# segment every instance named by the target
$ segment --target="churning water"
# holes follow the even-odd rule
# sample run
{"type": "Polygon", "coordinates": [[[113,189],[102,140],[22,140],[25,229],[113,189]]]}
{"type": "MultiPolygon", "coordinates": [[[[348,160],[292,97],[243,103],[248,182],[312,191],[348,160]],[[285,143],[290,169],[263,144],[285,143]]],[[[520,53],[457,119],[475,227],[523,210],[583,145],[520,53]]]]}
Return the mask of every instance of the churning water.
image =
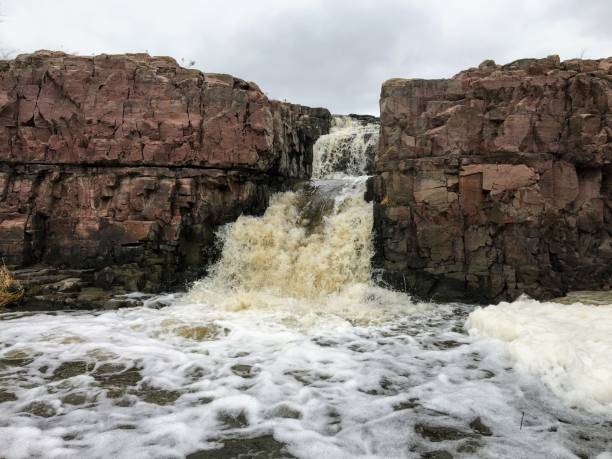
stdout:
{"type": "Polygon", "coordinates": [[[360,176],[372,173],[374,157],[379,138],[379,124],[375,118],[346,115],[347,116],[333,116],[330,134],[320,137],[314,147],[313,170],[313,177],[320,178],[360,176]]]}
{"type": "MultiPolygon", "coordinates": [[[[344,179],[317,179],[300,191],[276,194],[262,217],[243,216],[220,232],[224,252],[208,278],[198,281],[189,292],[150,299],[141,307],[101,312],[0,315],[0,456],[8,459],[38,457],[69,458],[280,458],[406,458],[431,457],[538,458],[611,457],[606,451],[612,450],[612,306],[562,306],[525,299],[484,309],[458,304],[437,305],[415,302],[405,295],[375,286],[370,280],[372,208],[363,198],[365,177],[353,177],[344,169],[344,179]]],[[[360,145],[351,155],[365,153],[360,145]]],[[[334,143],[325,136],[319,143],[334,143]]]]}

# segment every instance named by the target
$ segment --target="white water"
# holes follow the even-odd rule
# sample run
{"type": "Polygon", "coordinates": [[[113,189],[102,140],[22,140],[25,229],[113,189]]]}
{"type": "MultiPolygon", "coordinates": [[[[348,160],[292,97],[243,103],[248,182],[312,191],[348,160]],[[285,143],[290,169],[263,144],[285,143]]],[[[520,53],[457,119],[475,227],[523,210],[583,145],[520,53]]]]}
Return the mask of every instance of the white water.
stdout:
{"type": "MultiPolygon", "coordinates": [[[[417,304],[402,296],[384,292],[371,304],[376,320],[353,320],[350,306],[340,312],[316,310],[309,319],[290,299],[278,307],[229,310],[209,302],[186,303],[179,298],[165,298],[170,305],[161,309],[142,307],[110,312],[20,316],[5,315],[0,322],[2,341],[0,382],[17,399],[0,403],[0,443],[4,458],[56,457],[129,458],[179,457],[192,452],[221,447],[224,439],[258,437],[270,434],[297,458],[381,458],[420,457],[423,452],[444,449],[459,457],[575,457],[576,452],[593,457],[610,448],[611,416],[571,408],[528,371],[513,368],[514,358],[506,353],[504,344],[495,340],[470,337],[461,331],[469,307],[417,304]],[[422,435],[418,424],[457,428],[457,438],[435,443],[422,435]],[[82,361],[90,365],[81,372],[55,374],[62,363],[82,361]],[[480,436],[469,426],[477,416],[492,430],[494,436],[480,436]],[[457,451],[472,447],[476,453],[457,451]]],[[[233,457],[223,450],[213,457],[233,457]]]]}
{"type": "Polygon", "coordinates": [[[276,195],[263,217],[242,217],[222,230],[223,255],[209,277],[198,282],[187,294],[153,298],[142,307],[102,312],[0,315],[0,458],[179,458],[194,452],[216,450],[200,457],[237,458],[235,439],[262,439],[254,447],[265,458],[288,454],[301,458],[416,458],[443,449],[455,457],[512,458],[541,458],[610,457],[612,418],[607,389],[610,349],[609,308],[552,305],[526,300],[482,310],[465,305],[416,303],[406,295],[376,287],[370,281],[372,206],[363,200],[364,178],[315,181],[312,189],[276,195]],[[491,436],[473,423],[478,417],[491,431],[491,436]]]}
{"type": "Polygon", "coordinates": [[[262,217],[241,216],[235,223],[226,226],[222,232],[223,252],[221,259],[213,269],[211,276],[196,283],[187,296],[186,301],[201,301],[215,297],[215,304],[236,301],[228,307],[242,309],[257,305],[267,305],[275,297],[284,302],[288,296],[296,301],[321,302],[331,295],[336,297],[347,291],[368,283],[370,274],[369,269],[371,254],[372,205],[364,201],[365,177],[316,183],[312,190],[280,193],[272,197],[269,207],[262,217]]]}
{"type": "Polygon", "coordinates": [[[329,134],[320,137],[314,146],[313,171],[313,177],[320,178],[355,176],[365,175],[372,166],[373,159],[379,136],[379,124],[366,122],[347,116],[334,116],[329,134]]]}
{"type": "Polygon", "coordinates": [[[612,305],[596,306],[582,304],[562,305],[551,303],[542,303],[526,298],[522,298],[513,303],[505,303],[472,312],[465,326],[472,335],[494,338],[503,342],[505,350],[520,369],[538,375],[554,393],[570,405],[577,406],[593,412],[612,413],[612,305]]]}

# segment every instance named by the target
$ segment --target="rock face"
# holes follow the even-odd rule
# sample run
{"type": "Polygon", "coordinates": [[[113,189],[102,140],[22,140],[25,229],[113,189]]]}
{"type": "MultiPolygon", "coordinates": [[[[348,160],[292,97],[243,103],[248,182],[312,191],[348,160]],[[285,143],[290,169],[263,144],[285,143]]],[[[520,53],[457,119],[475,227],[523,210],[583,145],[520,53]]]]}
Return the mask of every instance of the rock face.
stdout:
{"type": "Polygon", "coordinates": [[[375,263],[392,285],[434,299],[486,302],[514,298],[524,292],[536,298],[550,298],[575,289],[608,289],[612,287],[612,59],[559,61],[557,55],[542,59],[523,59],[501,67],[490,60],[446,80],[389,80],[383,84],[381,99],[381,134],[376,163],[377,174],[372,183],[375,202],[375,224],[378,248],[375,263]]]}
{"type": "Polygon", "coordinates": [[[269,100],[255,84],[226,75],[205,73],[180,67],[173,59],[142,54],[86,57],[43,51],[0,63],[0,254],[8,264],[20,266],[38,263],[74,269],[95,268],[95,286],[123,285],[128,290],[157,291],[202,270],[214,252],[214,230],[243,213],[258,213],[264,211],[270,194],[296,180],[311,177],[312,147],[318,136],[328,132],[331,117],[328,111],[269,100]]]}

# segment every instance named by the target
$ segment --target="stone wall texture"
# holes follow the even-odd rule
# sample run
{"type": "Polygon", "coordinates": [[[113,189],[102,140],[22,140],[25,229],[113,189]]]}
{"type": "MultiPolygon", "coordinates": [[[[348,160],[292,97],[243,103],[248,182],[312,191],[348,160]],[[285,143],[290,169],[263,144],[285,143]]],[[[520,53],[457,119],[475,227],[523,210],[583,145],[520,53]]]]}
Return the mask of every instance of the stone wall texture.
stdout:
{"type": "Polygon", "coordinates": [[[329,111],[269,100],[255,84],[227,75],[206,73],[180,67],[173,59],[139,54],[80,57],[57,52],[41,51],[0,62],[0,255],[9,265],[22,266],[38,263],[74,268],[95,268],[97,285],[123,284],[126,289],[156,291],[186,277],[187,272],[200,273],[213,256],[215,229],[244,213],[259,213],[265,209],[270,193],[311,175],[312,147],[318,136],[329,131],[330,117],[329,111]]]}
{"type": "Polygon", "coordinates": [[[543,59],[525,59],[501,66],[489,60],[448,80],[391,79],[383,84],[381,96],[381,133],[372,190],[374,196],[377,249],[375,264],[392,285],[432,299],[487,302],[516,298],[523,293],[542,299],[563,295],[568,290],[612,288],[612,58],[597,60],[572,60],[561,62],[556,55],[543,59]]]}

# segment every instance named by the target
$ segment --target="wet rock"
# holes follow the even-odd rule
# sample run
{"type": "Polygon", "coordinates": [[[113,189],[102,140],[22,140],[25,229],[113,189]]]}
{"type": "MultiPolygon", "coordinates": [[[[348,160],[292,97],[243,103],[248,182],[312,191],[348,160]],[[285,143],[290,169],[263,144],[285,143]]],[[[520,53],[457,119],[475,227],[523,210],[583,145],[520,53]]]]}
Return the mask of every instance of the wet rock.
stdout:
{"type": "Polygon", "coordinates": [[[457,447],[457,451],[461,453],[473,454],[474,453],[482,446],[480,442],[478,440],[474,439],[469,439],[467,440],[457,447]]]}
{"type": "Polygon", "coordinates": [[[228,428],[233,429],[237,429],[246,427],[249,425],[248,420],[245,413],[241,411],[242,412],[237,413],[229,412],[222,412],[217,416],[218,420],[228,428]]]}
{"type": "Polygon", "coordinates": [[[270,413],[271,417],[275,417],[293,419],[302,419],[302,413],[298,410],[291,407],[283,404],[273,409],[270,413]]]}
{"type": "Polygon", "coordinates": [[[86,394],[77,392],[73,392],[68,394],[61,399],[64,404],[73,405],[82,405],[88,402],[88,397],[86,394]]]}
{"type": "Polygon", "coordinates": [[[560,61],[557,57],[500,65],[490,62],[444,80],[392,79],[383,84],[381,99],[381,130],[375,175],[370,185],[374,199],[376,246],[375,267],[383,270],[383,281],[428,300],[488,303],[517,298],[523,292],[537,299],[557,298],[569,290],[609,290],[612,285],[612,245],[609,233],[612,203],[612,82],[608,71],[592,71],[600,65],[608,69],[612,59],[560,61]]]}
{"type": "Polygon", "coordinates": [[[198,366],[195,366],[185,371],[185,376],[189,378],[193,381],[198,381],[202,379],[211,374],[210,370],[206,368],[198,366]]]}
{"type": "Polygon", "coordinates": [[[435,450],[437,451],[432,451],[424,453],[420,456],[424,459],[453,459],[453,455],[447,451],[443,450],[435,450]]]}
{"type": "Polygon", "coordinates": [[[59,292],[78,292],[81,288],[81,278],[67,278],[49,286],[50,289],[59,292]]]}
{"type": "Polygon", "coordinates": [[[295,457],[288,453],[284,444],[277,441],[270,435],[253,438],[236,438],[220,440],[223,446],[216,449],[201,451],[187,455],[187,459],[230,459],[239,458],[262,459],[291,459],[295,457]]]}
{"type": "Polygon", "coordinates": [[[41,401],[34,401],[29,404],[25,407],[23,411],[31,414],[36,416],[48,418],[56,415],[56,411],[54,407],[48,403],[41,401]]]}
{"type": "Polygon", "coordinates": [[[291,376],[297,381],[304,385],[310,385],[313,383],[314,379],[310,372],[301,370],[296,370],[288,372],[284,373],[291,376]]]}
{"type": "Polygon", "coordinates": [[[483,369],[479,369],[479,376],[484,379],[490,379],[494,377],[495,377],[495,373],[489,370],[483,369]]]}
{"type": "Polygon", "coordinates": [[[11,350],[4,353],[0,359],[0,368],[3,366],[24,367],[28,365],[34,361],[35,356],[31,355],[26,352],[18,350],[11,350]]]}
{"type": "Polygon", "coordinates": [[[252,378],[254,375],[252,371],[252,366],[244,364],[236,364],[231,367],[231,369],[234,374],[243,378],[252,378]]]}
{"type": "Polygon", "coordinates": [[[112,297],[112,293],[106,290],[99,288],[93,287],[89,287],[82,290],[75,301],[80,302],[94,304],[98,303],[102,305],[110,301],[112,297]]]}
{"type": "Polygon", "coordinates": [[[569,292],[563,297],[553,299],[552,301],[557,303],[566,304],[580,303],[596,305],[607,305],[612,304],[612,291],[572,291],[574,292],[569,292]]]}
{"type": "Polygon", "coordinates": [[[68,442],[82,438],[78,433],[70,433],[65,435],[64,434],[61,438],[65,441],[68,442]]]}
{"type": "Polygon", "coordinates": [[[154,387],[147,385],[145,385],[137,391],[136,394],[139,398],[145,402],[163,406],[174,403],[182,394],[181,392],[168,390],[163,389],[154,387]]]}
{"type": "Polygon", "coordinates": [[[8,402],[17,400],[17,396],[12,392],[2,389],[0,391],[0,403],[8,402]]]}
{"type": "Polygon", "coordinates": [[[461,346],[462,344],[454,340],[445,340],[441,341],[438,341],[433,343],[435,347],[436,347],[443,350],[455,348],[461,346]]]}
{"type": "Polygon", "coordinates": [[[115,406],[123,407],[125,408],[134,406],[138,401],[135,397],[127,393],[126,389],[122,388],[111,388],[106,391],[106,396],[110,399],[112,399],[115,406]]]}
{"type": "Polygon", "coordinates": [[[219,333],[219,329],[214,325],[208,326],[195,326],[183,325],[178,327],[174,330],[176,334],[185,338],[191,339],[197,341],[202,341],[209,340],[213,339],[217,337],[219,333]]]}
{"type": "Polygon", "coordinates": [[[470,421],[469,427],[477,433],[483,436],[489,436],[493,435],[491,430],[487,425],[483,423],[480,417],[478,417],[471,422],[470,421]]]}
{"type": "Polygon", "coordinates": [[[61,380],[84,374],[93,369],[93,364],[83,361],[66,361],[68,362],[63,362],[53,371],[52,378],[54,380],[61,380]]]}
{"type": "Polygon", "coordinates": [[[326,415],[328,419],[325,429],[326,433],[330,435],[333,435],[337,433],[341,430],[342,420],[341,415],[336,408],[330,407],[332,408],[328,408],[326,415]]]}
{"type": "Polygon", "coordinates": [[[12,308],[24,311],[63,309],[93,309],[108,308],[115,309],[120,307],[135,306],[140,304],[139,300],[135,298],[126,299],[116,296],[127,293],[122,289],[114,287],[108,289],[98,288],[93,285],[95,273],[93,269],[62,269],[39,265],[23,269],[18,269],[14,271],[15,278],[24,286],[24,299],[12,308]]]}
{"type": "Polygon", "coordinates": [[[92,375],[96,381],[104,387],[114,388],[115,387],[120,389],[136,385],[142,380],[142,376],[138,368],[134,367],[127,368],[123,365],[119,364],[111,364],[107,363],[101,365],[92,372],[92,375]]]}
{"type": "Polygon", "coordinates": [[[413,409],[421,406],[421,404],[417,401],[420,399],[416,398],[412,398],[408,400],[400,402],[397,404],[393,405],[393,410],[396,411],[404,410],[409,409],[413,409]]]}
{"type": "Polygon", "coordinates": [[[438,442],[451,440],[457,440],[469,437],[473,434],[471,434],[452,427],[444,426],[438,426],[418,423],[414,429],[416,433],[432,442],[438,442]]]}

